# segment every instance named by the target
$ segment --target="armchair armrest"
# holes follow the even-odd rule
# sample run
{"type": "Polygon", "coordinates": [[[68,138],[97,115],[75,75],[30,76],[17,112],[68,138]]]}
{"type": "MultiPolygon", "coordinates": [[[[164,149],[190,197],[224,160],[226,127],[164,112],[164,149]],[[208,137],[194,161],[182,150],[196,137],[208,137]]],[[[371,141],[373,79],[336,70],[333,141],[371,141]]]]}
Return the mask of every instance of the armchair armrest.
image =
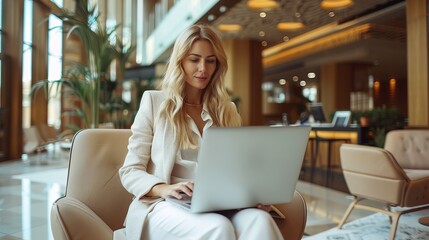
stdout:
{"type": "Polygon", "coordinates": [[[285,240],[292,240],[301,239],[303,236],[307,220],[307,208],[306,203],[304,199],[301,194],[296,190],[294,196],[290,203],[284,204],[279,204],[274,206],[285,216],[285,219],[281,219],[275,218],[274,219],[282,234],[285,240]]]}
{"type": "Polygon", "coordinates": [[[51,223],[54,237],[56,240],[75,239],[113,239],[113,230],[89,208],[85,204],[74,198],[68,197],[64,197],[57,200],[53,205],[51,209],[51,223]]]}

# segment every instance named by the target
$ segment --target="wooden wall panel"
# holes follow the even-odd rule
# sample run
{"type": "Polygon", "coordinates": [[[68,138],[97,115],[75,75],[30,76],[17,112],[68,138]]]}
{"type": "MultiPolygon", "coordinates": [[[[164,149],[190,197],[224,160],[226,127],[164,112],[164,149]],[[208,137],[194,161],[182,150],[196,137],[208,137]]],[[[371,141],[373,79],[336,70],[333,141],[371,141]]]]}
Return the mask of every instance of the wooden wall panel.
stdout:
{"type": "Polygon", "coordinates": [[[23,10],[24,0],[17,0],[9,1],[3,1],[3,9],[8,11],[3,11],[3,20],[4,18],[2,29],[5,33],[2,40],[3,44],[3,53],[6,57],[6,64],[8,72],[6,82],[6,90],[8,93],[7,101],[5,102],[5,106],[7,114],[8,130],[5,138],[8,144],[7,149],[8,149],[6,159],[17,159],[21,158],[23,142],[22,121],[22,52],[23,54],[22,43],[23,38],[22,34],[23,24],[23,10]]]}
{"type": "Polygon", "coordinates": [[[428,0],[422,1],[407,0],[407,38],[408,66],[408,108],[409,126],[429,126],[429,94],[428,53],[428,0]]]}

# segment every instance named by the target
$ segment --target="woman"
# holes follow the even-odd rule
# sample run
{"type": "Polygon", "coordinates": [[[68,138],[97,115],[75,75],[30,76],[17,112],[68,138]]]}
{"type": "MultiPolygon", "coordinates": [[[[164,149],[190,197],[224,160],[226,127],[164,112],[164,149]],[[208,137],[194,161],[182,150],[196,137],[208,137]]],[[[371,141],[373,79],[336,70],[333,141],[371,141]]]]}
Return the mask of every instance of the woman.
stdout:
{"type": "Polygon", "coordinates": [[[128,152],[124,164],[120,170],[121,181],[126,189],[136,197],[130,206],[126,221],[127,239],[282,239],[281,234],[271,216],[267,212],[270,208],[265,206],[237,211],[227,215],[218,213],[193,214],[163,200],[168,196],[180,199],[182,193],[192,196],[194,174],[199,146],[205,129],[214,126],[218,127],[239,126],[242,122],[235,105],[231,102],[224,86],[224,76],[227,70],[226,56],[219,37],[209,27],[202,25],[194,25],[189,28],[176,40],[163,81],[161,91],[146,91],[142,98],[140,108],[131,129],[133,133],[129,141],[128,152]]]}

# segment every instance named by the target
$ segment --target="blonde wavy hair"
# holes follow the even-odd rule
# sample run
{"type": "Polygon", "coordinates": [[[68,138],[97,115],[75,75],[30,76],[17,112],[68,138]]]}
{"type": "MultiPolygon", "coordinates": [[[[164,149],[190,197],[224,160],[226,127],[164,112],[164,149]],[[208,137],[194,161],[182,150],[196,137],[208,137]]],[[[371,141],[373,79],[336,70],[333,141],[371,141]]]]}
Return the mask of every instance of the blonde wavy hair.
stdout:
{"type": "Polygon", "coordinates": [[[220,127],[239,126],[241,123],[241,119],[237,119],[229,108],[234,107],[224,85],[224,77],[228,67],[226,55],[219,37],[209,26],[198,24],[190,27],[183,32],[176,40],[167,67],[162,83],[162,89],[166,94],[166,99],[161,106],[159,114],[167,119],[173,127],[173,132],[175,137],[179,144],[179,147],[186,148],[193,148],[197,147],[197,142],[191,130],[186,123],[186,114],[183,108],[183,104],[185,95],[185,73],[181,63],[187,56],[194,42],[201,40],[206,40],[212,45],[216,58],[216,69],[209,83],[204,92],[202,100],[208,111],[213,121],[213,125],[220,127]]]}

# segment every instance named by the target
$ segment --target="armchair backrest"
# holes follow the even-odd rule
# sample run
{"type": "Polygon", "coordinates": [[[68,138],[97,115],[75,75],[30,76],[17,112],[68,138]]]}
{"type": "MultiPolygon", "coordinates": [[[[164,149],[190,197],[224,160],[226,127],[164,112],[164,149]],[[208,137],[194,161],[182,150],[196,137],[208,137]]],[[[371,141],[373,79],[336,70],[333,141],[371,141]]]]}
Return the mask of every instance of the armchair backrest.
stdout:
{"type": "Polygon", "coordinates": [[[393,180],[403,180],[407,178],[405,173],[401,167],[397,162],[392,154],[386,150],[381,148],[368,146],[363,147],[359,145],[351,144],[343,144],[340,149],[341,159],[341,165],[343,170],[373,176],[392,179],[393,180]]]}
{"type": "Polygon", "coordinates": [[[69,171],[66,190],[66,197],[72,197],[82,202],[98,215],[113,231],[123,227],[123,223],[129,206],[132,200],[132,195],[124,189],[119,179],[118,170],[122,165],[127,151],[128,140],[131,135],[131,130],[127,129],[85,129],[77,133],[73,139],[70,155],[69,171]]]}
{"type": "Polygon", "coordinates": [[[393,155],[400,166],[405,169],[429,169],[429,129],[403,129],[399,130],[394,130],[387,133],[386,138],[384,150],[385,149],[393,155]]]}

